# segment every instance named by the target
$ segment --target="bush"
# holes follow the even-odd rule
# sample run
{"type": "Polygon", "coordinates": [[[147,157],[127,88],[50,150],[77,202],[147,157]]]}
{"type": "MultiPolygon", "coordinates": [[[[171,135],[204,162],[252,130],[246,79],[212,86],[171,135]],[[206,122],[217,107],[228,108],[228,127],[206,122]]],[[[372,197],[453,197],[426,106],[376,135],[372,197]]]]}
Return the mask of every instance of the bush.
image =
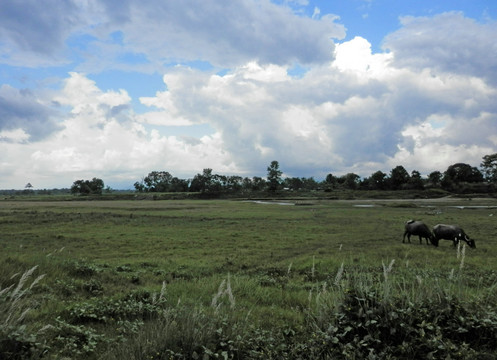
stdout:
{"type": "Polygon", "coordinates": [[[70,274],[75,276],[82,277],[90,277],[96,274],[102,270],[97,266],[97,265],[89,263],[87,263],[83,261],[74,261],[72,262],[68,262],[67,261],[66,266],[70,274]]]}
{"type": "Polygon", "coordinates": [[[478,354],[492,354],[497,346],[497,315],[493,312],[477,311],[478,304],[461,305],[457,299],[449,295],[440,298],[426,299],[417,304],[406,302],[402,299],[389,302],[382,301],[376,292],[362,293],[354,290],[346,295],[343,303],[328,323],[322,323],[316,330],[308,348],[318,349],[317,357],[373,358],[377,359],[394,358],[410,358],[441,359],[445,358],[460,359],[476,358],[478,354]]]}

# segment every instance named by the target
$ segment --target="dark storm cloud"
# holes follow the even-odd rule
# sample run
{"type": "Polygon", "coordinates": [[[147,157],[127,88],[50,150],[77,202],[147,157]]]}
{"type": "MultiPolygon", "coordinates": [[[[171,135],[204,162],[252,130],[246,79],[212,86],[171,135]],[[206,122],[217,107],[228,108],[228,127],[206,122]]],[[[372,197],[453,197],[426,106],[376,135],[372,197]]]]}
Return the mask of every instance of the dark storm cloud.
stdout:
{"type": "Polygon", "coordinates": [[[54,110],[39,103],[33,93],[28,90],[19,90],[5,85],[0,88],[0,130],[12,131],[17,129],[21,129],[30,136],[30,141],[39,141],[58,129],[57,124],[54,119],[55,114],[54,110]]]}

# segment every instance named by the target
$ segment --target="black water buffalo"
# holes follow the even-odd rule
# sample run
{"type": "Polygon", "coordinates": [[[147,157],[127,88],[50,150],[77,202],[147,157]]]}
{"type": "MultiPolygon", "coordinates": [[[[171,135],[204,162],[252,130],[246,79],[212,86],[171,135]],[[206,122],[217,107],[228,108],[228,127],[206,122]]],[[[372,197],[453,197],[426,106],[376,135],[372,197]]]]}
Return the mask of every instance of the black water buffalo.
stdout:
{"type": "Polygon", "coordinates": [[[433,231],[436,242],[438,246],[438,241],[442,239],[452,240],[455,247],[458,243],[458,242],[462,240],[466,242],[470,248],[476,248],[475,241],[469,238],[466,234],[463,229],[456,225],[438,224],[434,226],[433,231]]]}
{"type": "Polygon", "coordinates": [[[435,245],[434,241],[434,237],[427,225],[420,221],[409,220],[405,224],[405,231],[403,237],[403,244],[405,241],[406,234],[409,243],[411,242],[410,239],[411,235],[415,235],[419,236],[420,244],[422,243],[422,238],[425,238],[427,244],[431,243],[437,247],[438,243],[435,245]]]}

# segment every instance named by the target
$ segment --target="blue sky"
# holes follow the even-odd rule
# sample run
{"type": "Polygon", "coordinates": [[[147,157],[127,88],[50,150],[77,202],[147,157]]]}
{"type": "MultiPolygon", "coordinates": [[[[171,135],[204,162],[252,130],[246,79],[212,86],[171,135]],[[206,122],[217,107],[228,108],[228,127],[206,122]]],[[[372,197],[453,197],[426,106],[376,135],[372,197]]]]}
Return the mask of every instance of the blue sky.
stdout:
{"type": "Polygon", "coordinates": [[[113,188],[129,188],[152,170],[164,170],[182,178],[191,178],[205,168],[212,168],[214,173],[247,176],[265,176],[267,164],[277,159],[285,176],[324,178],[329,172],[338,175],[353,172],[365,177],[378,170],[388,172],[397,165],[426,174],[461,161],[478,167],[484,155],[497,152],[497,50],[497,4],[493,1],[294,0],[166,1],[162,0],[70,1],[5,0],[0,3],[0,152],[0,188],[22,188],[29,182],[36,188],[68,187],[76,180],[98,177],[113,188]]]}

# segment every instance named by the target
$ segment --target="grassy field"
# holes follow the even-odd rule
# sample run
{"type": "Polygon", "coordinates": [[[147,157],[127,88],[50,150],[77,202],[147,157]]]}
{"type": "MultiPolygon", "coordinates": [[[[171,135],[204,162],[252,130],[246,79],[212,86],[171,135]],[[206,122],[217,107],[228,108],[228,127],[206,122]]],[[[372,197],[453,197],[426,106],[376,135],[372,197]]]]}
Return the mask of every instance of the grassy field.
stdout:
{"type": "Polygon", "coordinates": [[[497,200],[444,198],[429,200],[347,200],[286,199],[281,203],[228,200],[16,201],[12,199],[0,201],[0,323],[0,356],[15,358],[158,359],[223,358],[227,359],[426,358],[494,359],[497,351],[497,200]],[[440,223],[459,224],[476,242],[476,250],[466,247],[454,248],[451,241],[442,241],[439,247],[419,243],[416,237],[411,238],[412,244],[402,243],[404,221],[410,219],[423,220],[430,226],[440,223]]]}

